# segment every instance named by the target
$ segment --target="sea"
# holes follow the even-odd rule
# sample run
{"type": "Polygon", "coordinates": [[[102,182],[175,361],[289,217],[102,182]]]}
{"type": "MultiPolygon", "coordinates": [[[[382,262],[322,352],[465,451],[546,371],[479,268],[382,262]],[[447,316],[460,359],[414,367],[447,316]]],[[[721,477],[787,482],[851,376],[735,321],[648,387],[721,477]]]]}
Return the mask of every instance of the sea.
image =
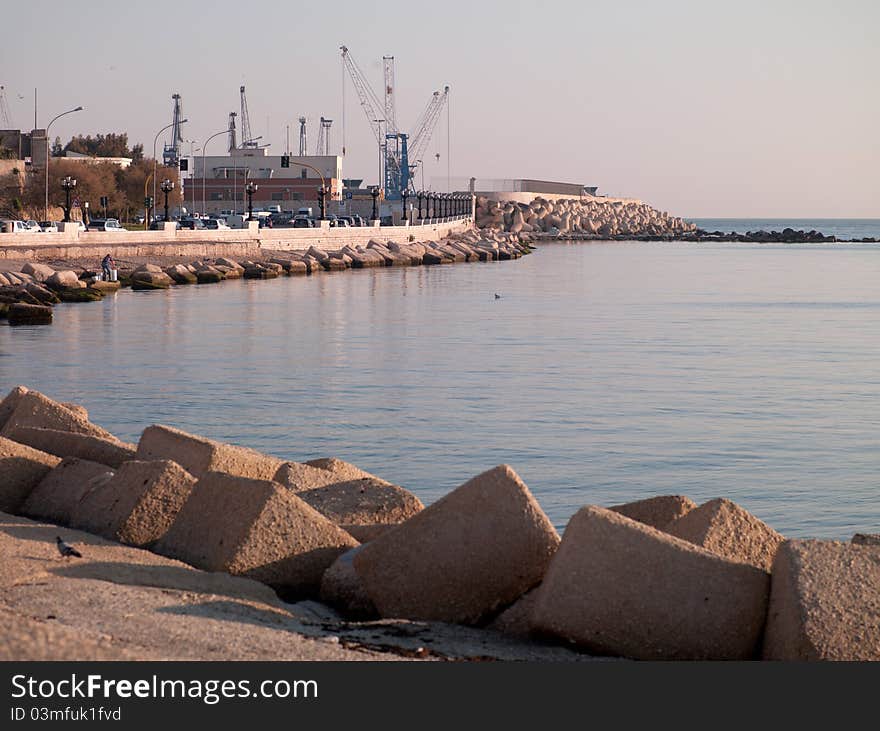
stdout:
{"type": "MultiPolygon", "coordinates": [[[[788,536],[847,539],[855,532],[880,532],[880,244],[761,245],[729,243],[553,242],[518,261],[362,270],[262,281],[233,281],[150,292],[121,291],[97,303],[57,305],[52,327],[0,327],[0,389],[23,383],[56,399],[84,404],[95,422],[132,443],[149,424],[161,423],[293,460],[337,456],[413,491],[428,505],[481,471],[506,462],[517,471],[561,532],[575,511],[587,504],[610,506],[657,495],[684,494],[699,502],[726,496],[788,536]]],[[[736,224],[751,230],[768,226],[752,221],[736,224]]]]}
{"type": "Polygon", "coordinates": [[[748,232],[767,231],[782,231],[786,228],[807,232],[814,230],[829,236],[833,236],[841,240],[849,240],[869,238],[880,239],[880,219],[795,219],[774,218],[752,219],[720,218],[694,218],[689,220],[705,231],[744,234],[748,232]]]}

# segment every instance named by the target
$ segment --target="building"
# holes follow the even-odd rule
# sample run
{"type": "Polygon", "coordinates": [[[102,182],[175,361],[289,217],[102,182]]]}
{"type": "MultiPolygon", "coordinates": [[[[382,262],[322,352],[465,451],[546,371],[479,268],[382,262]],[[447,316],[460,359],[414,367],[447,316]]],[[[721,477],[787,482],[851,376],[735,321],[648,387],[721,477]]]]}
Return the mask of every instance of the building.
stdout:
{"type": "MultiPolygon", "coordinates": [[[[480,178],[466,179],[454,178],[450,181],[452,190],[461,191],[469,191],[479,195],[487,195],[494,198],[500,193],[517,193],[534,194],[534,196],[549,195],[556,197],[578,198],[597,195],[598,186],[587,186],[582,184],[531,179],[500,179],[480,178]]],[[[447,182],[445,176],[431,180],[435,190],[445,190],[447,182]]]]}
{"type": "Polygon", "coordinates": [[[269,155],[266,148],[233,149],[229,155],[201,157],[197,155],[190,159],[191,177],[184,179],[185,197],[197,201],[193,206],[204,213],[217,213],[223,210],[244,210],[247,204],[245,187],[251,181],[259,187],[253,196],[253,207],[280,206],[282,210],[295,210],[304,202],[315,204],[318,198],[318,190],[323,181],[331,190],[326,202],[342,200],[342,158],[338,156],[288,156],[289,166],[282,166],[282,155],[269,155]]]}

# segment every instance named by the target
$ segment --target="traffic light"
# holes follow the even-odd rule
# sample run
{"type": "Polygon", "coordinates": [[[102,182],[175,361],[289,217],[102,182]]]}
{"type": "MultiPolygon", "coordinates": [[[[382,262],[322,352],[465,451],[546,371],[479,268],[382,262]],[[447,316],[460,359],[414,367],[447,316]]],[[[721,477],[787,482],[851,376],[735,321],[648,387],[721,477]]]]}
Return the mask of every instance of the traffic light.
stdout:
{"type": "Polygon", "coordinates": [[[288,155],[285,155],[281,156],[281,167],[284,168],[289,168],[290,166],[290,156],[288,155]]]}
{"type": "Polygon", "coordinates": [[[179,161],[179,170],[183,172],[184,171],[188,171],[188,159],[182,157],[179,161]]]}
{"type": "Polygon", "coordinates": [[[153,204],[153,197],[151,196],[146,196],[144,200],[144,204],[146,208],[152,208],[153,204]]]}
{"type": "Polygon", "coordinates": [[[106,208],[108,205],[108,197],[106,196],[101,196],[100,199],[100,206],[106,208]]]}

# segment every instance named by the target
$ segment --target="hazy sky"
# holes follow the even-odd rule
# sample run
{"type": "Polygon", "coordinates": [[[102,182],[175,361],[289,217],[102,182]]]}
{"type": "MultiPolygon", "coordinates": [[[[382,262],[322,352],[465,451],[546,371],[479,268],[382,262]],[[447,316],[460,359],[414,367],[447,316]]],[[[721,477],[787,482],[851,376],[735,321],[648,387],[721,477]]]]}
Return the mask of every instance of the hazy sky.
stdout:
{"type": "MultiPolygon", "coordinates": [[[[183,95],[186,138],[199,141],[227,127],[228,113],[239,109],[239,85],[246,84],[251,126],[280,155],[289,123],[292,148],[297,149],[299,115],[308,116],[310,154],[317,140],[317,118],[332,117],[331,151],[340,151],[342,139],[342,76],[339,46],[345,43],[380,94],[382,55],[396,56],[398,126],[407,132],[435,90],[449,83],[452,177],[527,177],[598,185],[603,192],[639,197],[660,208],[683,216],[880,217],[880,2],[869,0],[657,1],[483,2],[293,2],[29,0],[5,7],[0,72],[15,127],[32,128],[35,86],[38,90],[38,126],[77,104],[86,110],[57,120],[50,133],[66,141],[74,134],[125,131],[151,155],[155,133],[171,120],[172,92],[183,95]]],[[[345,176],[375,180],[377,147],[349,82],[347,93],[345,176]]],[[[425,180],[446,181],[447,120],[445,113],[429,148],[425,180]]],[[[226,138],[219,136],[208,145],[208,155],[223,152],[226,138]]]]}

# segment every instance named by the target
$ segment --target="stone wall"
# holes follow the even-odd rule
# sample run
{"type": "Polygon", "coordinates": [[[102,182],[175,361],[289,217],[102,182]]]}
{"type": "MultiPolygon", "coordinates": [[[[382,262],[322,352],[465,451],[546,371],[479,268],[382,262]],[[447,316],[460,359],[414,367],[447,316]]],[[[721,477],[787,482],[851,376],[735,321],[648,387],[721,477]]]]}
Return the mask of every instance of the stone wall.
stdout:
{"type": "Polygon", "coordinates": [[[55,233],[25,234],[0,234],[0,260],[7,259],[45,260],[101,257],[108,252],[116,258],[160,256],[205,257],[251,257],[260,249],[304,251],[312,247],[334,250],[349,244],[355,246],[374,240],[404,244],[413,241],[438,241],[452,234],[461,233],[473,228],[472,220],[467,216],[418,225],[371,227],[249,229],[207,232],[186,230],[110,232],[81,232],[74,230],[55,233]]]}

